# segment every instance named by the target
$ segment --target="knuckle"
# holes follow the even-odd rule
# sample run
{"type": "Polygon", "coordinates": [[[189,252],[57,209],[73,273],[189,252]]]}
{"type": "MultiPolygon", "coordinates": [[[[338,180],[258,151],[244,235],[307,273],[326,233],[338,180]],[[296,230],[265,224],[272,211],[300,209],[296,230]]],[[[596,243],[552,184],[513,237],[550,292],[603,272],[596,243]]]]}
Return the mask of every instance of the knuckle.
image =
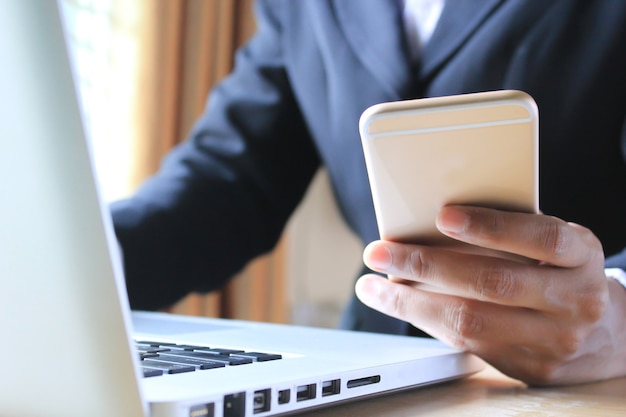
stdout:
{"type": "Polygon", "coordinates": [[[605,279],[586,282],[564,296],[564,301],[566,306],[563,313],[568,315],[568,320],[575,320],[581,323],[595,323],[601,320],[606,313],[610,303],[610,297],[608,288],[608,284],[605,279]]]}
{"type": "Polygon", "coordinates": [[[522,289],[515,278],[512,271],[508,268],[496,267],[482,269],[478,275],[476,282],[476,291],[480,300],[493,300],[514,299],[519,295],[522,289]]]}
{"type": "Polygon", "coordinates": [[[572,329],[566,329],[561,331],[558,338],[558,342],[556,347],[555,358],[567,358],[572,356],[576,354],[580,349],[583,343],[585,338],[580,331],[576,331],[572,329]]]}
{"type": "Polygon", "coordinates": [[[493,241],[497,240],[497,237],[503,233],[506,229],[506,221],[504,217],[495,211],[493,214],[485,218],[480,222],[475,223],[481,226],[477,229],[478,235],[481,240],[493,241]]]}
{"type": "Polygon", "coordinates": [[[429,275],[430,263],[426,255],[423,250],[412,250],[407,258],[407,268],[411,276],[419,278],[420,277],[425,277],[429,275]]]}
{"type": "Polygon", "coordinates": [[[604,315],[608,307],[609,302],[608,291],[599,291],[595,288],[592,289],[584,293],[579,297],[580,315],[586,320],[592,322],[599,321],[604,315]]]}
{"type": "Polygon", "coordinates": [[[576,233],[580,241],[584,244],[585,248],[582,249],[586,255],[584,258],[587,262],[596,264],[602,266],[604,265],[604,251],[602,243],[596,235],[590,229],[575,223],[567,223],[576,233]]]}
{"type": "Polygon", "coordinates": [[[588,228],[575,223],[567,223],[577,231],[580,237],[591,249],[595,249],[597,250],[602,248],[602,244],[595,234],[588,228]]]}
{"type": "Polygon", "coordinates": [[[474,309],[468,300],[462,300],[452,306],[449,310],[448,322],[451,329],[454,334],[463,339],[474,337],[482,332],[484,324],[484,320],[474,309]]]}
{"type": "Polygon", "coordinates": [[[545,250],[550,254],[550,258],[555,259],[560,259],[568,252],[569,246],[569,241],[567,237],[566,223],[559,221],[557,222],[551,222],[546,225],[542,234],[543,238],[543,242],[542,244],[545,250]]]}
{"type": "Polygon", "coordinates": [[[505,218],[497,212],[495,212],[495,214],[490,217],[490,221],[488,224],[488,228],[489,232],[496,235],[505,230],[506,226],[505,218]]]}
{"type": "Polygon", "coordinates": [[[406,297],[402,295],[399,291],[393,291],[390,295],[390,297],[388,305],[391,311],[390,310],[391,315],[395,317],[402,318],[406,316],[407,310],[407,302],[406,297]]]}

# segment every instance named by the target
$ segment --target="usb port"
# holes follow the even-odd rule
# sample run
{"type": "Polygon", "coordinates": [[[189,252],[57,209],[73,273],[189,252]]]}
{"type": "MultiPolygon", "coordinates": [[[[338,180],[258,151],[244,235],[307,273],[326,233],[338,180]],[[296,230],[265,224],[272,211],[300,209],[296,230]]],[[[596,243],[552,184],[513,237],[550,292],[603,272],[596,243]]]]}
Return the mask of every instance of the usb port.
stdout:
{"type": "Polygon", "coordinates": [[[263,390],[255,391],[253,398],[253,413],[256,414],[263,412],[270,411],[270,400],[271,398],[270,393],[270,389],[265,389],[263,390]]]}
{"type": "Polygon", "coordinates": [[[316,384],[308,384],[306,385],[302,385],[297,387],[296,392],[296,398],[297,402],[313,399],[316,397],[316,384]]]}
{"type": "Polygon", "coordinates": [[[208,404],[202,404],[191,407],[189,411],[189,417],[214,417],[214,406],[213,402],[208,404]]]}
{"type": "Polygon", "coordinates": [[[338,394],[340,393],[340,379],[333,379],[335,380],[330,380],[322,382],[322,397],[338,394]]]}
{"type": "Polygon", "coordinates": [[[286,404],[290,402],[290,396],[291,392],[290,389],[286,389],[284,390],[280,390],[278,393],[278,404],[286,404]]]}

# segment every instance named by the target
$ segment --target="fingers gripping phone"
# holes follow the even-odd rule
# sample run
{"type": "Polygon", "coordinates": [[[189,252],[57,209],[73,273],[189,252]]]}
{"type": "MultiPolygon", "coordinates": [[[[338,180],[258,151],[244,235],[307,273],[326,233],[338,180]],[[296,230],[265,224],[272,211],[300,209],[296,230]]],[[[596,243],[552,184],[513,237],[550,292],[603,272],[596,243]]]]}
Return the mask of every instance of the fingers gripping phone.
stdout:
{"type": "Polygon", "coordinates": [[[384,240],[442,246],[459,245],[456,241],[441,234],[434,225],[439,209],[448,204],[462,204],[525,212],[539,212],[538,201],[538,111],[534,100],[525,92],[510,90],[401,101],[374,105],[365,111],[360,120],[360,132],[380,236],[384,240]]]}

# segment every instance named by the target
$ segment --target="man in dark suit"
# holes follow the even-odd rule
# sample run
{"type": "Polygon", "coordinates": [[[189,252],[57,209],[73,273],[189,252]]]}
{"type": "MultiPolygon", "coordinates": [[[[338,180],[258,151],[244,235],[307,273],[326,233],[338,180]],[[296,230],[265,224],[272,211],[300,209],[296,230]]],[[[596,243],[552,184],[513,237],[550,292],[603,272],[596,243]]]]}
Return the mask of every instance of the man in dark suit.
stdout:
{"type": "Polygon", "coordinates": [[[368,331],[419,334],[418,328],[453,345],[476,353],[509,375],[537,384],[573,383],[626,375],[626,290],[618,283],[626,264],[626,2],[609,0],[588,1],[447,0],[429,40],[413,47],[405,35],[401,1],[392,0],[270,0],[258,2],[258,34],[238,53],[234,72],[210,94],[206,110],[189,137],[164,160],[161,170],[131,198],[113,205],[114,224],[124,253],[128,290],[133,307],[147,309],[164,307],[191,291],[208,291],[219,287],[252,258],[271,249],[318,168],[324,164],[330,175],[335,195],[346,222],[367,246],[363,260],[375,271],[437,286],[437,294],[368,274],[357,281],[357,295],[346,309],[342,327],[368,331]],[[539,260],[537,265],[514,264],[504,260],[446,252],[439,249],[379,241],[357,126],[361,112],[372,104],[402,99],[448,95],[499,89],[520,89],[534,96],[540,111],[540,203],[544,215],[509,213],[480,208],[448,207],[441,211],[437,226],[448,236],[484,247],[493,247],[539,260]]]}

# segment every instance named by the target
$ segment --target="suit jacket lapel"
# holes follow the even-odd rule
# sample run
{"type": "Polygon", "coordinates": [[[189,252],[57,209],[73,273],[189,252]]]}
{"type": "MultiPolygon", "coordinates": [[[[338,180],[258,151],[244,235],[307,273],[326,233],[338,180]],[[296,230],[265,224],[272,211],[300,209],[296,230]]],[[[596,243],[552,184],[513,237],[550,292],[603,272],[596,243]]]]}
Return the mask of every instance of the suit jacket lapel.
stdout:
{"type": "MultiPolygon", "coordinates": [[[[332,3],[340,26],[347,40],[365,67],[379,79],[381,84],[393,99],[404,98],[416,75],[413,71],[404,36],[401,8],[403,2],[398,0],[368,0],[359,2],[359,7],[355,7],[351,1],[337,0],[332,3]]],[[[421,52],[419,75],[420,80],[429,77],[463,46],[465,42],[488,17],[505,1],[503,0],[446,0],[446,4],[434,33],[421,52]]]]}
{"type": "Polygon", "coordinates": [[[446,0],[446,4],[439,21],[430,40],[424,47],[421,54],[420,79],[427,78],[449,59],[453,54],[461,48],[466,40],[471,36],[484,20],[490,16],[504,0],[446,0]]]}
{"type": "Polygon", "coordinates": [[[406,49],[401,12],[398,0],[367,0],[358,2],[358,7],[354,7],[356,1],[337,0],[333,4],[338,20],[347,40],[365,67],[378,78],[385,89],[394,99],[402,98],[403,94],[411,84],[412,78],[410,62],[406,49]]]}

